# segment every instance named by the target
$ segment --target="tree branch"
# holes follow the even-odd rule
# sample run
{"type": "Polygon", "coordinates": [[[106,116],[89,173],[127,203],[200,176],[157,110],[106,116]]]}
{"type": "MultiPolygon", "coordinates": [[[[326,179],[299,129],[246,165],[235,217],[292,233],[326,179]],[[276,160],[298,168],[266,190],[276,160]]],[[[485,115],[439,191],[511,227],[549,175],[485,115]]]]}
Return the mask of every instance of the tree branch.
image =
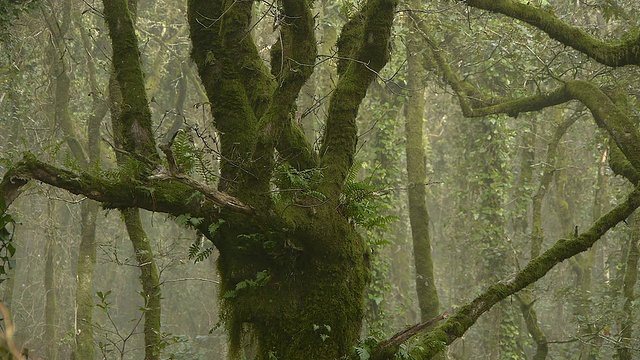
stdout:
{"type": "Polygon", "coordinates": [[[262,76],[262,61],[258,56],[248,30],[252,2],[239,2],[233,1],[225,5],[222,0],[188,0],[188,17],[192,47],[191,57],[197,65],[199,74],[210,103],[215,126],[220,133],[222,158],[220,187],[224,189],[228,188],[232,191],[237,188],[238,180],[245,175],[243,168],[249,159],[254,147],[258,115],[266,109],[269,101],[263,96],[270,96],[273,89],[271,85],[267,86],[263,80],[252,84],[248,81],[262,76]],[[246,57],[238,53],[246,53],[246,57]]]}
{"type": "Polygon", "coordinates": [[[614,67],[629,65],[640,65],[640,35],[624,36],[625,40],[621,40],[616,43],[606,42],[595,38],[581,29],[569,25],[557,17],[551,11],[511,0],[465,0],[465,5],[505,15],[525,22],[548,34],[551,38],[586,55],[602,64],[614,67]]]}
{"type": "Polygon", "coordinates": [[[295,102],[303,86],[313,73],[317,51],[314,29],[314,22],[308,0],[282,0],[282,18],[280,22],[280,37],[271,50],[271,71],[278,81],[278,85],[274,91],[265,115],[259,121],[258,140],[253,158],[255,165],[253,172],[263,179],[259,182],[268,186],[274,167],[274,149],[278,150],[283,158],[291,163],[293,167],[299,170],[309,169],[316,165],[316,156],[311,145],[306,139],[302,130],[293,120],[293,114],[295,110],[295,102]]]}
{"type": "Polygon", "coordinates": [[[321,163],[324,173],[324,190],[328,195],[339,193],[349,169],[353,163],[353,159],[356,149],[357,135],[356,114],[370,84],[389,59],[390,45],[390,31],[393,21],[395,8],[398,3],[394,0],[368,0],[362,12],[358,14],[344,27],[339,40],[341,57],[345,55],[355,61],[339,64],[338,72],[340,76],[335,90],[331,96],[327,120],[320,153],[322,157],[321,163]],[[344,44],[350,44],[354,40],[357,47],[347,49],[353,56],[344,53],[344,44]],[[361,24],[359,18],[363,13],[364,17],[361,24]]]}
{"type": "Polygon", "coordinates": [[[617,206],[599,219],[586,231],[575,238],[569,240],[565,239],[558,240],[555,245],[539,256],[530,261],[527,266],[510,278],[494,284],[468,304],[462,307],[444,323],[428,333],[423,343],[424,352],[415,355],[422,359],[429,359],[442,350],[443,346],[451,344],[454,340],[462,336],[478,319],[482,315],[500,301],[514,294],[540,279],[557,264],[587,250],[609,230],[630,216],[640,205],[640,188],[636,187],[629,195],[626,201],[617,206]]]}
{"type": "Polygon", "coordinates": [[[177,216],[187,213],[194,217],[201,217],[209,219],[216,216],[221,208],[250,215],[254,214],[253,209],[231,196],[183,176],[176,175],[158,174],[149,178],[144,182],[128,179],[116,181],[95,176],[85,172],[77,173],[67,170],[58,168],[38,160],[33,154],[27,153],[24,158],[7,172],[0,183],[0,195],[4,196],[7,206],[15,200],[20,192],[20,188],[33,179],[100,202],[107,208],[116,208],[139,207],[150,211],[167,213],[177,216]]]}
{"type": "Polygon", "coordinates": [[[122,136],[121,142],[125,151],[136,153],[153,161],[159,161],[159,156],[155,148],[155,139],[153,135],[151,114],[147,99],[144,78],[141,66],[139,47],[130,10],[126,0],[103,0],[105,20],[109,28],[109,35],[111,39],[113,54],[113,67],[122,97],[117,122],[119,132],[114,130],[117,136],[122,136]]]}
{"type": "MultiPolygon", "coordinates": [[[[282,157],[288,161],[293,167],[299,170],[309,169],[317,165],[317,157],[311,145],[306,139],[302,130],[293,120],[293,115],[295,102],[302,88],[314,71],[317,52],[317,45],[314,28],[314,19],[309,2],[305,0],[283,0],[283,18],[281,23],[280,56],[282,64],[281,73],[277,78],[279,84],[272,99],[273,113],[280,117],[277,119],[279,131],[276,140],[276,148],[282,157]]],[[[272,70],[280,65],[272,61],[272,70]]],[[[278,48],[278,44],[273,48],[278,48]]]]}
{"type": "Polygon", "coordinates": [[[628,160],[635,169],[640,170],[640,133],[634,125],[630,118],[596,85],[590,82],[581,80],[573,80],[566,83],[566,87],[572,98],[581,101],[591,112],[598,126],[606,130],[628,160]]]}
{"type": "Polygon", "coordinates": [[[373,359],[382,359],[386,356],[394,355],[397,351],[397,347],[422,332],[427,328],[435,324],[440,321],[449,317],[449,313],[446,312],[426,321],[416,324],[397,333],[387,340],[380,343],[372,356],[373,359]]]}
{"type": "MultiPolygon", "coordinates": [[[[564,87],[560,87],[550,92],[517,99],[493,98],[488,98],[472,84],[463,80],[457,72],[453,70],[450,64],[449,59],[445,58],[444,52],[429,35],[429,31],[426,27],[426,22],[415,21],[418,27],[420,32],[428,46],[425,50],[425,55],[430,63],[435,64],[445,80],[455,92],[459,99],[463,115],[467,117],[481,117],[494,114],[506,114],[514,117],[523,112],[539,111],[545,108],[567,102],[571,100],[570,95],[564,87]]],[[[416,20],[414,14],[409,13],[410,16],[416,20]]]]}
{"type": "MultiPolygon", "coordinates": [[[[522,112],[536,111],[573,100],[579,100],[589,109],[598,126],[606,130],[618,146],[629,162],[636,170],[640,170],[640,134],[629,117],[596,85],[590,82],[582,80],[574,80],[566,81],[563,85],[548,93],[531,96],[518,99],[486,99],[477,88],[465,81],[452,69],[435,42],[428,35],[427,31],[424,27],[420,30],[430,48],[424,53],[430,57],[431,62],[436,64],[446,80],[455,91],[459,99],[464,116],[471,117],[478,117],[493,114],[504,114],[515,116],[522,112]]],[[[625,171],[627,177],[630,171],[625,171]]]]}

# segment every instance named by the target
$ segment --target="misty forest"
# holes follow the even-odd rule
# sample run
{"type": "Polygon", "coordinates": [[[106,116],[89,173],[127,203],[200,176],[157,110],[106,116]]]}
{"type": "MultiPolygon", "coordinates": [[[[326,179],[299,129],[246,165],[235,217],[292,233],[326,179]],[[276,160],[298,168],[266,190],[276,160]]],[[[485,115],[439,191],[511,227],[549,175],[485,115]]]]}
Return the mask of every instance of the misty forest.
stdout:
{"type": "Polygon", "coordinates": [[[638,277],[640,250],[640,111],[640,2],[635,0],[0,0],[0,359],[361,360],[408,359],[640,359],[640,303],[638,277]]]}

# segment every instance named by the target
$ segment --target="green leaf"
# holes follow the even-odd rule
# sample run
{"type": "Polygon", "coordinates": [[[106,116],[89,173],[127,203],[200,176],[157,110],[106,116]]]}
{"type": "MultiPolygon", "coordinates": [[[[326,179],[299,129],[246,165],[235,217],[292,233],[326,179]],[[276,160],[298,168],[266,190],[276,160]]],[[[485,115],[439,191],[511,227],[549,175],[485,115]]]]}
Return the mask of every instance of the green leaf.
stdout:
{"type": "Polygon", "coordinates": [[[215,234],[221,225],[225,223],[225,220],[221,219],[218,220],[218,221],[211,224],[208,228],[209,234],[211,235],[215,234]]]}

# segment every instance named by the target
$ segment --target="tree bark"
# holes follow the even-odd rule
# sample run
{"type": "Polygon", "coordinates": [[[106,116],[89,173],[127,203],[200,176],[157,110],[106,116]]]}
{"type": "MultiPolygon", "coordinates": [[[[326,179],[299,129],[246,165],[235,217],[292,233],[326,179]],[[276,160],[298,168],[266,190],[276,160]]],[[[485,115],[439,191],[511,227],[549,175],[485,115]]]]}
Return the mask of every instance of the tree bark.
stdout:
{"type": "MultiPolygon", "coordinates": [[[[94,305],[94,292],[93,279],[96,260],[96,223],[99,204],[91,200],[86,200],[81,206],[81,236],[78,254],[77,273],[76,304],[75,344],[74,355],[75,359],[94,359],[94,334],[92,320],[94,305]]],[[[87,141],[86,146],[87,160],[82,162],[89,164],[98,164],[100,160],[101,149],[100,126],[102,120],[105,116],[108,108],[105,100],[98,97],[100,93],[95,74],[95,66],[90,58],[86,62],[92,96],[92,113],[87,123],[87,141]]],[[[91,45],[81,16],[77,16],[73,19],[80,33],[84,48],[90,53],[91,45]]],[[[70,138],[73,134],[67,134],[70,138]]]]}
{"type": "Polygon", "coordinates": [[[56,344],[57,340],[57,316],[56,281],[55,277],[56,273],[54,264],[55,262],[55,250],[58,244],[57,235],[57,225],[58,218],[54,200],[48,200],[48,206],[47,221],[45,230],[46,236],[44,281],[45,298],[44,315],[45,313],[44,334],[44,341],[46,345],[46,359],[57,360],[57,348],[56,344]]]}
{"type": "Polygon", "coordinates": [[[121,210],[126,227],[127,232],[132,243],[138,266],[140,270],[140,284],[141,282],[144,304],[143,308],[144,318],[144,328],[145,360],[157,360],[160,356],[160,345],[162,340],[161,327],[161,291],[159,275],[150,241],[142,225],[140,214],[138,208],[130,208],[121,210]]]}
{"type": "Polygon", "coordinates": [[[640,256],[640,214],[636,211],[633,216],[632,222],[633,226],[632,232],[628,241],[628,249],[623,278],[622,294],[624,303],[623,301],[622,313],[625,319],[620,322],[620,341],[616,347],[617,358],[621,360],[629,360],[633,359],[634,350],[632,344],[634,328],[636,325],[632,309],[633,303],[637,298],[634,290],[638,277],[638,267],[640,256]]]}
{"type": "Polygon", "coordinates": [[[413,246],[413,251],[416,274],[415,280],[419,306],[422,321],[434,318],[439,312],[439,302],[434,275],[431,247],[430,220],[427,205],[427,187],[426,160],[424,138],[425,89],[422,81],[427,75],[422,66],[423,60],[420,51],[422,47],[419,34],[412,32],[407,36],[407,65],[408,69],[407,86],[410,91],[406,107],[405,133],[406,137],[406,147],[405,151],[407,164],[409,213],[413,246]]]}
{"type": "MultiPolygon", "coordinates": [[[[157,163],[159,159],[151,126],[152,120],[147,98],[134,26],[137,7],[137,1],[116,0],[104,0],[104,11],[113,49],[113,64],[109,88],[110,104],[115,146],[125,152],[116,155],[119,166],[126,167],[138,161],[142,162],[139,172],[132,176],[139,179],[150,170],[148,166],[152,163],[157,163]]],[[[120,208],[129,238],[133,246],[137,262],[141,272],[140,278],[144,303],[143,312],[145,321],[143,327],[145,350],[145,360],[158,360],[160,356],[161,335],[161,306],[160,281],[151,244],[142,225],[139,209],[135,207],[120,208]]]]}

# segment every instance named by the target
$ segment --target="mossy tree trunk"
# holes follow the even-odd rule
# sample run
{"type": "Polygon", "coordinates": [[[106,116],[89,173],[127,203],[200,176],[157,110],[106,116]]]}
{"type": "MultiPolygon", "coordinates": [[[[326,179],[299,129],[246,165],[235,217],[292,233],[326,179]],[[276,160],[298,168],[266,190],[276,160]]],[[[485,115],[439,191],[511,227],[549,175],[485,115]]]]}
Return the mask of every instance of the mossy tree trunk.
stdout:
{"type": "MultiPolygon", "coordinates": [[[[525,122],[522,134],[522,143],[520,153],[519,173],[516,184],[515,203],[515,218],[513,223],[514,233],[514,238],[518,239],[527,237],[527,229],[531,227],[529,220],[530,206],[532,195],[529,190],[532,184],[535,155],[535,145],[537,126],[537,120],[536,115],[525,117],[525,122]]],[[[516,296],[527,330],[536,345],[536,349],[533,358],[535,360],[545,360],[548,352],[548,343],[545,335],[539,323],[536,310],[533,306],[535,302],[534,295],[534,289],[533,286],[519,292],[516,296]]],[[[539,253],[535,254],[531,251],[531,258],[535,258],[539,253]]]]}
{"type": "Polygon", "coordinates": [[[632,218],[632,231],[627,244],[628,248],[624,271],[622,288],[623,304],[622,311],[623,319],[619,324],[619,335],[620,341],[616,347],[617,359],[624,360],[629,360],[633,359],[634,352],[632,343],[633,339],[634,328],[636,324],[633,313],[633,305],[637,298],[635,291],[635,287],[638,277],[638,266],[640,258],[640,214],[636,211],[632,218]]]}
{"type": "Polygon", "coordinates": [[[125,225],[134,250],[138,266],[140,270],[140,282],[142,286],[144,322],[143,328],[145,349],[145,360],[157,360],[160,356],[160,345],[162,340],[161,327],[161,291],[159,274],[153,254],[151,243],[142,225],[140,214],[138,208],[128,208],[121,210],[125,225]]]}
{"type": "MultiPolygon", "coordinates": [[[[75,359],[94,359],[94,333],[92,324],[94,304],[94,292],[93,279],[96,260],[96,223],[99,205],[96,201],[88,200],[81,205],[81,236],[78,254],[76,300],[76,315],[75,346],[74,353],[75,359]]],[[[99,164],[101,150],[100,145],[100,125],[108,110],[106,101],[98,96],[101,92],[96,77],[95,65],[89,57],[86,63],[92,97],[92,112],[87,123],[87,137],[86,146],[87,160],[80,163],[93,164],[99,164]]],[[[81,36],[83,45],[89,54],[91,52],[91,43],[81,17],[78,12],[74,21],[81,36]]],[[[75,154],[76,159],[81,159],[79,154],[75,154]]],[[[66,135],[72,138],[72,133],[66,135]]]]}
{"type": "MultiPolygon", "coordinates": [[[[557,149],[560,141],[568,129],[578,118],[578,116],[571,116],[564,121],[559,123],[547,145],[546,158],[544,162],[542,174],[539,181],[538,190],[532,195],[531,218],[531,233],[530,258],[533,259],[539,256],[541,252],[544,239],[544,234],[542,224],[542,204],[552,180],[556,169],[556,161],[557,149]]],[[[535,302],[534,293],[534,289],[530,287],[517,294],[517,298],[529,333],[536,344],[536,351],[533,358],[535,360],[542,360],[546,359],[548,352],[548,341],[538,321],[537,313],[533,307],[535,302]]],[[[533,165],[533,158],[527,157],[526,162],[524,159],[522,165],[528,164],[530,170],[533,165]]],[[[523,169],[523,172],[528,171],[523,169]]]]}
{"type": "Polygon", "coordinates": [[[221,132],[223,159],[221,166],[222,178],[219,187],[251,206],[257,214],[274,211],[278,216],[266,222],[256,222],[256,217],[222,212],[225,221],[211,238],[220,251],[218,266],[222,280],[224,319],[231,334],[231,350],[237,352],[243,327],[250,327],[258,342],[258,358],[309,359],[337,358],[349,352],[359,335],[363,311],[363,295],[369,276],[369,254],[364,240],[358,237],[352,225],[341,213],[340,192],[353,161],[357,133],[355,115],[368,86],[375,76],[371,69],[378,71],[385,63],[394,3],[390,1],[369,1],[363,10],[354,15],[341,35],[339,51],[343,58],[356,58],[358,62],[341,61],[338,69],[339,80],[330,100],[321,152],[317,154],[293,119],[295,98],[312,72],[316,54],[312,14],[306,1],[282,1],[280,39],[271,49],[271,76],[258,55],[253,39],[246,35],[250,25],[251,3],[240,3],[191,0],[188,5],[193,47],[192,56],[197,65],[210,101],[217,129],[221,132]],[[294,171],[311,171],[316,174],[308,189],[322,194],[321,199],[300,193],[287,195],[287,184],[278,183],[281,199],[267,196],[276,161],[289,163],[294,171]],[[254,285],[245,288],[247,280],[252,280],[254,285]],[[219,19],[219,24],[210,24],[212,19],[219,19]]]}
{"type": "MultiPolygon", "coordinates": [[[[48,50],[48,58],[50,62],[50,76],[52,80],[52,112],[53,116],[52,133],[54,133],[56,128],[61,127],[66,133],[71,122],[69,117],[70,83],[69,71],[67,66],[66,47],[64,39],[70,27],[71,21],[70,13],[71,7],[70,1],[65,1],[60,4],[61,19],[48,14],[44,16],[52,41],[48,50]]],[[[54,200],[48,200],[48,215],[46,227],[45,268],[44,280],[45,294],[44,310],[45,314],[44,338],[46,346],[46,357],[53,360],[57,359],[57,305],[55,259],[56,250],[58,246],[58,236],[57,225],[59,218],[54,200]]],[[[67,143],[74,155],[82,154],[82,160],[85,160],[82,148],[74,136],[67,143]]]]}
{"type": "Polygon", "coordinates": [[[58,217],[54,200],[49,200],[47,210],[47,219],[45,232],[46,234],[45,261],[44,284],[45,296],[44,313],[45,317],[44,326],[44,342],[46,345],[46,353],[47,359],[57,360],[57,332],[56,285],[55,277],[56,273],[54,264],[55,260],[56,249],[58,244],[57,233],[57,225],[58,217]]]}
{"type": "MultiPolygon", "coordinates": [[[[591,304],[589,299],[591,288],[591,274],[595,259],[595,253],[593,247],[584,253],[579,254],[570,260],[571,268],[575,275],[575,286],[577,290],[573,299],[574,313],[578,319],[589,319],[591,304]]],[[[562,232],[566,237],[576,236],[577,233],[575,223],[571,215],[574,211],[573,207],[567,195],[569,184],[563,145],[560,143],[558,154],[557,169],[554,174],[555,192],[554,198],[556,211],[560,220],[562,232]]],[[[580,358],[594,360],[598,358],[599,346],[592,345],[598,341],[597,338],[592,342],[585,342],[580,344],[580,358]]],[[[579,333],[583,336],[588,337],[593,335],[595,331],[595,327],[587,321],[582,321],[578,320],[578,325],[579,333]]]]}
{"type": "MultiPolygon", "coordinates": [[[[151,162],[157,162],[159,158],[151,128],[152,119],[148,104],[134,24],[137,7],[137,0],[104,0],[105,19],[112,42],[113,64],[109,88],[110,104],[114,144],[118,152],[116,158],[120,166],[139,166],[141,170],[131,181],[137,181],[143,177],[146,172],[145,167],[151,162]]],[[[121,208],[121,211],[126,229],[134,250],[137,262],[141,272],[140,279],[144,303],[143,310],[145,320],[143,327],[145,350],[145,360],[157,360],[160,356],[160,347],[162,339],[161,328],[161,308],[160,279],[150,241],[142,225],[139,209],[135,207],[121,208]]]]}
{"type": "MultiPolygon", "coordinates": [[[[406,106],[405,125],[406,145],[405,149],[408,179],[408,197],[410,222],[413,245],[413,255],[416,273],[415,280],[421,321],[426,321],[437,316],[439,309],[439,301],[435,281],[431,245],[430,220],[427,205],[427,174],[424,133],[425,97],[425,89],[423,81],[426,77],[421,50],[424,46],[419,33],[414,31],[407,34],[407,87],[410,91],[406,106]]],[[[418,4],[414,1],[411,6],[417,8],[418,4]]]]}

